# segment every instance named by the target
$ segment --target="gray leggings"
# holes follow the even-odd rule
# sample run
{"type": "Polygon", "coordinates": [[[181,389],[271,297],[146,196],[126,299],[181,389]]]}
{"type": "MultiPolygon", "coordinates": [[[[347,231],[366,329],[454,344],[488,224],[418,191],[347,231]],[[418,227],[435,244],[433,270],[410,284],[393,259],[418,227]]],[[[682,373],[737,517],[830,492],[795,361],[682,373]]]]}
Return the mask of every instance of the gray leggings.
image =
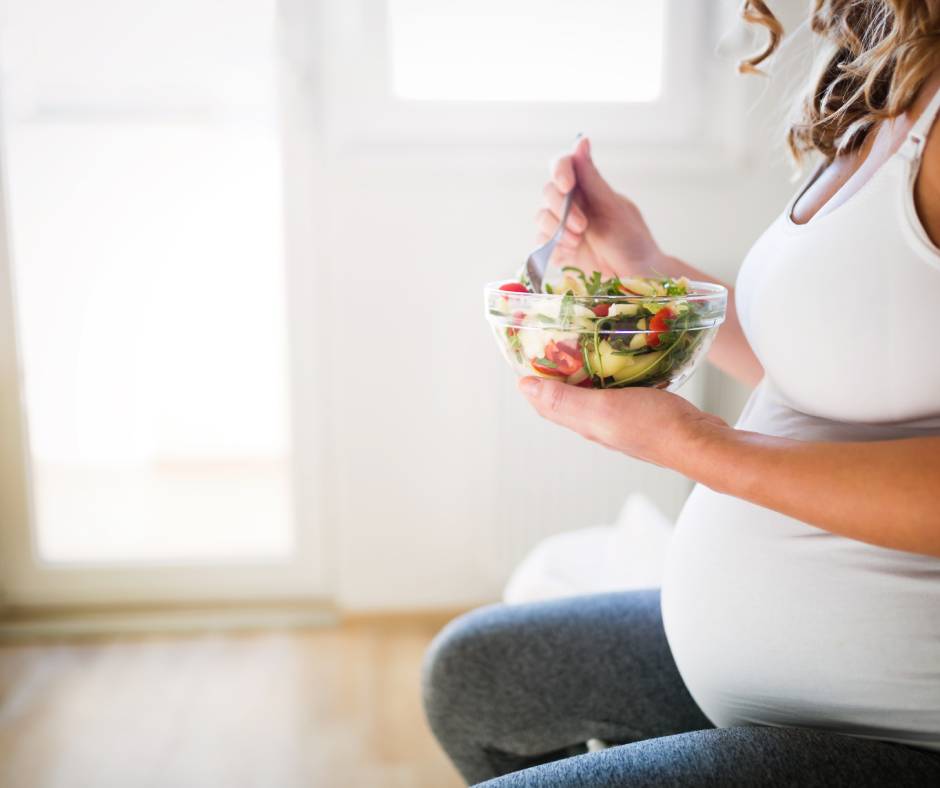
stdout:
{"type": "Polygon", "coordinates": [[[553,786],[902,786],[940,785],[940,754],[894,744],[810,729],[755,727],[715,729],[693,701],[678,674],[663,631],[658,590],[587,596],[518,606],[497,605],[476,610],[453,621],[435,639],[426,659],[423,688],[426,712],[431,728],[463,777],[470,783],[486,782],[489,788],[531,788],[553,786]],[[587,754],[585,741],[595,738],[620,745],[587,754]]]}

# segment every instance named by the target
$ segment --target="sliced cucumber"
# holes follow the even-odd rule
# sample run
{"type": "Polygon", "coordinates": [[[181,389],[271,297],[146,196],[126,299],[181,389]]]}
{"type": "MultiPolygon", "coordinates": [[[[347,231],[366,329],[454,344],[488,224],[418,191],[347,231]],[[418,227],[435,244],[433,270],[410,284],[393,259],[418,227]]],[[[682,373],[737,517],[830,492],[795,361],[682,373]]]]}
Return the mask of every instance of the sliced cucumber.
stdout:
{"type": "Polygon", "coordinates": [[[655,351],[651,353],[632,357],[634,363],[627,368],[624,368],[613,374],[614,380],[618,383],[624,383],[635,382],[641,380],[650,374],[664,356],[664,351],[655,351]]]}
{"type": "Polygon", "coordinates": [[[636,361],[635,357],[624,355],[618,355],[608,341],[604,340],[599,342],[596,348],[593,342],[588,342],[586,348],[586,355],[588,364],[593,371],[601,377],[615,377],[634,365],[636,361]]]}
{"type": "Polygon", "coordinates": [[[566,379],[566,383],[573,385],[579,384],[588,379],[588,374],[583,367],[571,375],[566,379]]]}

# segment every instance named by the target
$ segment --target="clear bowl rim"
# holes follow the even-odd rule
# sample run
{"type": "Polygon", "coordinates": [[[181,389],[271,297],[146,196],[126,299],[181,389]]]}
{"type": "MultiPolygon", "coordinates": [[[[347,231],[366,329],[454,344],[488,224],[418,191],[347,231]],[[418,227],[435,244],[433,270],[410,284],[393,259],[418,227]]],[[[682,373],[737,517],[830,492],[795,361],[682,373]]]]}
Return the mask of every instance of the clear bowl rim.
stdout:
{"type": "MultiPolygon", "coordinates": [[[[500,321],[493,315],[489,315],[488,320],[492,326],[513,328],[520,332],[532,330],[564,332],[562,333],[593,335],[595,330],[576,326],[568,326],[557,324],[545,323],[537,325],[526,325],[508,321],[500,321]]],[[[693,325],[682,330],[689,332],[695,332],[716,329],[725,322],[725,316],[723,315],[712,320],[693,325]]],[[[639,334],[658,334],[663,332],[650,329],[624,329],[618,330],[606,328],[602,330],[602,335],[616,335],[631,336],[639,334]]]]}
{"type": "MultiPolygon", "coordinates": [[[[619,303],[670,303],[678,300],[689,301],[727,300],[728,290],[721,284],[689,280],[690,292],[684,295],[649,296],[635,295],[573,295],[576,302],[581,301],[619,303]]],[[[501,286],[513,282],[518,283],[518,279],[505,279],[484,284],[484,292],[486,296],[496,295],[521,300],[536,299],[563,299],[566,294],[556,294],[499,290],[501,286]]]]}

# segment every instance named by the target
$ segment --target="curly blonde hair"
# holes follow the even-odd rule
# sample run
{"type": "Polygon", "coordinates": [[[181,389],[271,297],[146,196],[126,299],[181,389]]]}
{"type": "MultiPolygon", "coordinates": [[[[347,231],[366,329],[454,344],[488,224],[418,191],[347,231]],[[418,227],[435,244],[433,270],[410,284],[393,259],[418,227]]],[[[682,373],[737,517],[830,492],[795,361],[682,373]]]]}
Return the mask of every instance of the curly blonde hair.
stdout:
{"type": "MultiPolygon", "coordinates": [[[[812,31],[826,42],[808,89],[787,132],[788,146],[796,161],[800,162],[806,154],[815,151],[830,160],[840,153],[857,148],[879,121],[899,116],[910,107],[923,84],[940,63],[940,0],[812,0],[810,23],[812,31]]],[[[744,0],[742,12],[743,19],[767,29],[768,41],[764,48],[741,62],[739,69],[746,73],[760,72],[758,66],[775,52],[783,37],[783,28],[764,0],[744,0]]]]}

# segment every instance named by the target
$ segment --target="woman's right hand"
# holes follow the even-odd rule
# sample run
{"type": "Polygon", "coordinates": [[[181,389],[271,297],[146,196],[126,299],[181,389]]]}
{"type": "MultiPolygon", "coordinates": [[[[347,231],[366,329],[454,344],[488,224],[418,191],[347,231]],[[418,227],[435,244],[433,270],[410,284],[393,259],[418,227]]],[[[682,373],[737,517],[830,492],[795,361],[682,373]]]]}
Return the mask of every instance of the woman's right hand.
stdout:
{"type": "MultiPolygon", "coordinates": [[[[588,272],[596,270],[607,276],[627,277],[661,275],[715,281],[705,273],[661,252],[635,203],[613,190],[596,168],[591,158],[589,139],[580,138],[571,154],[560,157],[553,165],[551,180],[544,186],[545,204],[537,216],[539,244],[544,243],[557,229],[565,193],[577,188],[564,233],[553,255],[553,262],[559,266],[574,265],[588,272]]],[[[730,287],[726,320],[711,349],[710,359],[729,374],[749,385],[755,385],[763,375],[761,364],[749,346],[738,319],[733,291],[730,287]]]]}
{"type": "Polygon", "coordinates": [[[553,262],[560,266],[573,265],[588,271],[598,270],[606,276],[648,275],[654,271],[667,274],[668,258],[660,250],[636,205],[626,197],[615,192],[596,168],[591,157],[589,140],[583,137],[578,140],[572,153],[562,156],[553,163],[550,181],[544,186],[544,204],[537,214],[537,242],[542,245],[554,233],[559,223],[564,196],[573,188],[577,189],[564,233],[555,251],[553,262]]]}

